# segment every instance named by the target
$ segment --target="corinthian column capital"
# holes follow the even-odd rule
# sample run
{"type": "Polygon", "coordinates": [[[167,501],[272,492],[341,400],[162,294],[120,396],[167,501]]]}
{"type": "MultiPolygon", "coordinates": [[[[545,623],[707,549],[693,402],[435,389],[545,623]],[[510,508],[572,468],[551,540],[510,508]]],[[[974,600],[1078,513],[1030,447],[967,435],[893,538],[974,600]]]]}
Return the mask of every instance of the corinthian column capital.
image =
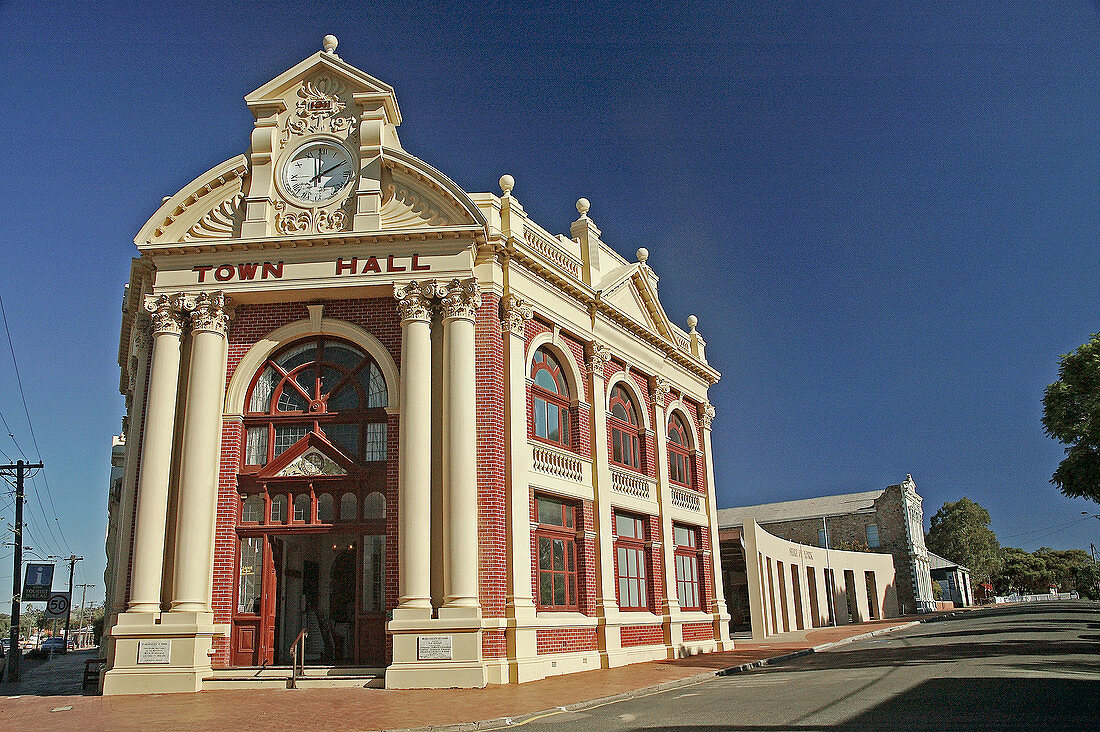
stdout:
{"type": "Polygon", "coordinates": [[[148,296],[145,301],[143,307],[150,316],[150,330],[153,335],[160,333],[180,334],[185,324],[188,305],[186,297],[181,294],[170,295],[148,296]]]}
{"type": "Polygon", "coordinates": [[[522,337],[525,333],[526,322],[533,316],[533,308],[531,303],[509,293],[502,302],[502,322],[503,330],[522,337]]]}
{"type": "Polygon", "coordinates": [[[711,429],[712,421],[716,414],[715,408],[709,401],[701,403],[699,413],[699,419],[704,429],[711,429]]]}
{"type": "Polygon", "coordinates": [[[665,405],[665,399],[671,392],[672,385],[668,379],[662,376],[656,376],[654,382],[654,402],[659,406],[663,408],[665,405]]]}
{"type": "Polygon", "coordinates": [[[394,285],[394,296],[397,301],[403,323],[409,321],[431,321],[431,303],[434,298],[441,294],[437,280],[432,280],[416,281],[394,285]]]}
{"type": "Polygon", "coordinates": [[[211,293],[200,293],[191,298],[191,323],[192,331],[212,331],[226,336],[233,311],[224,293],[219,291],[211,293]]]}
{"type": "Polygon", "coordinates": [[[475,278],[460,279],[456,278],[450,281],[446,287],[445,293],[441,299],[441,307],[445,319],[461,319],[474,320],[476,312],[481,304],[480,286],[475,278]]]}
{"type": "Polygon", "coordinates": [[[586,364],[589,375],[598,375],[602,377],[604,372],[604,368],[611,359],[611,351],[607,346],[594,342],[590,346],[586,364]]]}

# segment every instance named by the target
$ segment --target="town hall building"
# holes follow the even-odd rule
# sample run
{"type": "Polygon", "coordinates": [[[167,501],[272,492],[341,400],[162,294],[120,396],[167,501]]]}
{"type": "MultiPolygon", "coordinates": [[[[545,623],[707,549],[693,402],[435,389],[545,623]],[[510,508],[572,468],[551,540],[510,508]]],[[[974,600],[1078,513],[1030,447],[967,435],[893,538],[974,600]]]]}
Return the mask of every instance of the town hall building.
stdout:
{"type": "Polygon", "coordinates": [[[256,120],[246,152],[212,168],[165,200],[140,231],[124,304],[119,356],[127,413],[110,516],[106,694],[180,692],[328,679],[395,688],[477,687],[731,648],[719,558],[708,390],[718,379],[692,316],[681,329],[665,315],[644,247],[629,261],[605,243],[583,197],[568,234],[552,234],[530,219],[512,191],[523,184],[502,175],[499,193],[470,193],[403,147],[397,134],[403,118],[393,88],[343,61],[329,35],[322,49],[244,98],[256,120]]]}

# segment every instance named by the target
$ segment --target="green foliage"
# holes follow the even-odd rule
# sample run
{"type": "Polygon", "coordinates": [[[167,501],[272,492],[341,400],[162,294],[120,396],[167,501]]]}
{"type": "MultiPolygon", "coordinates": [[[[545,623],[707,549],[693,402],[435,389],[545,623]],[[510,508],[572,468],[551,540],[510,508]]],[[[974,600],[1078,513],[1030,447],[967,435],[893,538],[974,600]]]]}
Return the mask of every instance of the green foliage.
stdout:
{"type": "Polygon", "coordinates": [[[931,583],[932,589],[932,594],[934,599],[938,601],[943,600],[943,593],[942,588],[939,582],[933,579],[931,583]]]}
{"type": "Polygon", "coordinates": [[[1100,573],[1088,553],[1081,550],[1055,550],[1044,547],[1031,554],[1021,549],[1006,547],[1002,552],[1004,562],[1002,570],[992,581],[998,594],[1008,594],[1015,591],[1025,594],[1040,594],[1049,592],[1051,587],[1056,587],[1059,592],[1078,591],[1081,595],[1095,598],[1100,573]]]}
{"type": "Polygon", "coordinates": [[[837,550],[857,552],[871,552],[872,550],[866,543],[858,540],[852,540],[850,541],[838,541],[832,548],[837,550]]]}
{"type": "Polygon", "coordinates": [[[1072,497],[1084,497],[1100,503],[1100,333],[1096,333],[1074,352],[1061,357],[1058,380],[1046,388],[1044,395],[1042,424],[1047,435],[1067,445],[1064,458],[1050,480],[1066,495],[1072,497]]]}
{"type": "Polygon", "coordinates": [[[989,581],[1001,568],[1002,558],[999,542],[990,526],[991,518],[988,511],[975,502],[965,497],[955,502],[947,502],[931,517],[931,527],[926,539],[928,549],[945,558],[968,568],[975,582],[989,581]]]}

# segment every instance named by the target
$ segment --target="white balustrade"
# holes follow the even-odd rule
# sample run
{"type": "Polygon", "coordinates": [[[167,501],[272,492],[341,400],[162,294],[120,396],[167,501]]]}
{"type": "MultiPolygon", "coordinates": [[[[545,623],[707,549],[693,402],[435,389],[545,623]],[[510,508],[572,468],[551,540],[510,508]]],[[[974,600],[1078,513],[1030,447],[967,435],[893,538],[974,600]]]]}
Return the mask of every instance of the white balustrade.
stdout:
{"type": "Polygon", "coordinates": [[[645,476],[628,471],[612,468],[612,490],[616,492],[645,500],[649,500],[652,494],[651,490],[652,480],[645,476]]]}
{"type": "Polygon", "coordinates": [[[579,482],[583,477],[583,470],[582,461],[577,457],[561,451],[533,444],[532,449],[532,465],[535,470],[556,477],[579,482]]]}
{"type": "Polygon", "coordinates": [[[671,490],[671,501],[673,506],[686,510],[697,511],[701,511],[701,498],[700,494],[690,490],[679,488],[673,486],[671,490]]]}
{"type": "Polygon", "coordinates": [[[580,262],[571,255],[561,249],[553,242],[532,229],[528,228],[524,232],[525,239],[532,248],[552,263],[575,277],[579,276],[580,262]]]}

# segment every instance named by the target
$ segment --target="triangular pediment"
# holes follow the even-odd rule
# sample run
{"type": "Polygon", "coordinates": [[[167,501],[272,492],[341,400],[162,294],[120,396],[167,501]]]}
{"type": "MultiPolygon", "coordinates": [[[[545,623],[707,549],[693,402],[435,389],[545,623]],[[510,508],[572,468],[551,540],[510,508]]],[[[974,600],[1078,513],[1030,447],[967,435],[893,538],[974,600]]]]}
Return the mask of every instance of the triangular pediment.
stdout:
{"type": "Polygon", "coordinates": [[[257,479],[342,477],[359,471],[352,461],[322,435],[316,432],[310,432],[258,472],[257,479]]]}
{"type": "Polygon", "coordinates": [[[644,264],[632,264],[611,271],[601,284],[600,291],[601,299],[627,317],[651,331],[674,343],[678,343],[679,339],[675,336],[673,327],[658,299],[656,288],[643,270],[644,264]]]}

